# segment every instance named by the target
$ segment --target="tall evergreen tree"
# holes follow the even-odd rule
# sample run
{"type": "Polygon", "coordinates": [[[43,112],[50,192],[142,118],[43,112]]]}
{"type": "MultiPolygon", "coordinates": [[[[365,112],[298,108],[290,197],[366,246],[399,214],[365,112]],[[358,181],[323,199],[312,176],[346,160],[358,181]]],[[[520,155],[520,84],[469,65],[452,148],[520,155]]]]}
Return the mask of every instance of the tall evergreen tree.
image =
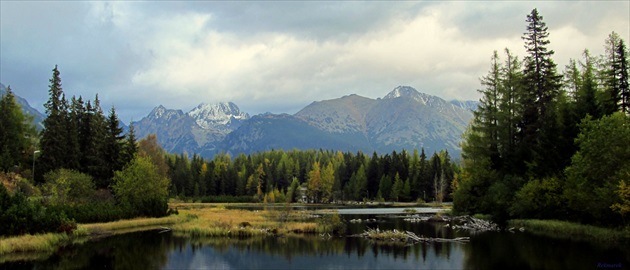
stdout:
{"type": "Polygon", "coordinates": [[[67,143],[68,151],[67,155],[68,161],[67,169],[80,170],[81,168],[80,162],[82,153],[81,154],[81,149],[79,135],[80,134],[79,129],[81,125],[81,120],[84,116],[85,112],[84,104],[81,96],[77,100],[77,98],[73,96],[70,102],[69,109],[67,116],[67,136],[68,140],[67,143]]]}
{"type": "Polygon", "coordinates": [[[137,139],[135,133],[135,128],[132,122],[129,126],[129,130],[126,136],[122,154],[122,162],[123,166],[124,166],[133,160],[134,156],[137,154],[138,150],[137,139]]]}
{"type": "Polygon", "coordinates": [[[619,86],[621,105],[621,111],[627,113],[625,114],[630,114],[630,90],[628,72],[630,67],[628,65],[628,49],[627,49],[624,41],[620,40],[617,47],[618,61],[617,77],[619,80],[619,86]]]}
{"type": "Polygon", "coordinates": [[[122,135],[123,130],[120,126],[120,122],[116,114],[115,108],[112,106],[106,122],[107,130],[104,142],[104,152],[103,150],[105,166],[109,169],[105,171],[104,180],[110,180],[114,172],[122,169],[125,164],[123,160],[123,146],[125,136],[122,135]]]}
{"type": "Polygon", "coordinates": [[[499,91],[499,101],[497,118],[500,127],[498,132],[499,140],[499,154],[502,159],[502,165],[504,173],[518,173],[516,170],[520,161],[516,157],[518,123],[521,117],[522,107],[517,101],[517,93],[521,91],[522,83],[521,84],[522,76],[522,64],[517,57],[512,54],[506,47],[505,52],[506,59],[501,69],[501,75],[499,91]]]}
{"type": "Polygon", "coordinates": [[[619,35],[615,32],[612,32],[605,41],[605,55],[603,61],[603,67],[601,71],[602,82],[604,85],[604,90],[601,97],[601,103],[603,108],[603,112],[605,115],[609,115],[615,112],[619,111],[619,109],[621,98],[621,81],[619,77],[621,73],[621,61],[618,49],[621,39],[619,35]]]}
{"type": "Polygon", "coordinates": [[[498,114],[498,109],[501,80],[501,71],[499,59],[497,51],[494,51],[491,61],[491,67],[489,73],[481,79],[481,83],[484,89],[478,90],[482,95],[478,108],[474,113],[474,120],[472,128],[473,132],[478,133],[481,141],[474,150],[479,156],[483,156],[489,158],[492,164],[493,169],[499,169],[501,166],[501,161],[499,153],[498,136],[499,131],[498,126],[499,117],[498,114]]]}
{"type": "Polygon", "coordinates": [[[578,90],[575,96],[576,107],[578,120],[582,119],[587,115],[591,115],[593,118],[597,119],[601,117],[601,111],[596,97],[598,90],[597,81],[596,83],[594,61],[588,50],[583,51],[584,63],[581,63],[582,67],[580,85],[578,86],[578,90]]]}
{"type": "Polygon", "coordinates": [[[548,38],[548,27],[541,16],[535,8],[527,17],[527,31],[523,36],[526,50],[529,55],[525,57],[523,75],[523,86],[519,101],[524,107],[521,121],[520,148],[521,157],[528,165],[530,173],[536,176],[543,176],[560,171],[558,142],[561,131],[557,111],[557,99],[560,94],[561,78],[556,71],[556,65],[551,58],[555,51],[546,48],[550,42],[548,38]]]}
{"type": "Polygon", "coordinates": [[[15,97],[9,85],[5,94],[0,99],[0,130],[3,130],[0,133],[0,171],[7,171],[16,166],[20,167],[24,163],[26,158],[32,153],[32,140],[36,135],[35,129],[31,123],[32,118],[24,114],[19,104],[15,101],[15,97]]]}
{"type": "Polygon", "coordinates": [[[52,170],[65,167],[68,158],[67,139],[68,132],[66,118],[66,103],[62,88],[60,73],[57,66],[55,66],[49,87],[49,99],[44,106],[46,110],[47,117],[43,122],[44,128],[42,132],[40,143],[41,154],[37,163],[38,170],[36,176],[36,181],[43,182],[43,174],[52,170]]]}

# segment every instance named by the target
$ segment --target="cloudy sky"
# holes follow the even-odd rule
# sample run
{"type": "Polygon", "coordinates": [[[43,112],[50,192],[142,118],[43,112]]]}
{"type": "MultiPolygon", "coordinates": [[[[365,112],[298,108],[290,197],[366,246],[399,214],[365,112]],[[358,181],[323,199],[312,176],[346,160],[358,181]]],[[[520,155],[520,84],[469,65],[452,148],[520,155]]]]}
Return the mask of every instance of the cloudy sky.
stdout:
{"type": "Polygon", "coordinates": [[[579,58],[586,47],[595,55],[603,54],[604,39],[614,30],[626,41],[630,40],[630,1],[538,1],[454,1],[348,2],[326,1],[233,2],[221,1],[159,2],[43,1],[0,1],[0,81],[42,111],[53,67],[58,64],[65,94],[92,99],[97,92],[106,111],[114,104],[122,121],[139,120],[157,105],[188,111],[202,102],[232,101],[247,113],[294,113],[313,101],[335,98],[354,93],[371,98],[382,97],[398,85],[410,85],[423,92],[447,99],[478,99],[479,78],[487,73],[492,52],[509,48],[522,58],[525,54],[521,37],[526,28],[525,17],[536,7],[549,27],[551,47],[556,52],[554,59],[562,71],[570,58],[579,58]]]}

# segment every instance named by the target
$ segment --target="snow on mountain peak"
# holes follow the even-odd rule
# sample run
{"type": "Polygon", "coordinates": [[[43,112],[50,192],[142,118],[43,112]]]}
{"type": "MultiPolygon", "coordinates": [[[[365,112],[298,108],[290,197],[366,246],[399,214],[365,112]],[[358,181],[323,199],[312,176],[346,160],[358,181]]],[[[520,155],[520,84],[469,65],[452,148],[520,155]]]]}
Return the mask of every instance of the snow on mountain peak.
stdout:
{"type": "Polygon", "coordinates": [[[165,108],[163,105],[158,105],[160,106],[155,107],[149,115],[149,118],[154,119],[165,119],[167,120],[178,115],[184,114],[179,110],[174,110],[165,108]]]}
{"type": "Polygon", "coordinates": [[[384,97],[383,99],[393,99],[402,97],[414,99],[424,104],[428,104],[427,103],[431,97],[431,96],[428,95],[423,93],[418,92],[415,88],[408,86],[398,86],[384,97]]]}
{"type": "Polygon", "coordinates": [[[190,117],[194,118],[196,123],[201,127],[205,129],[211,128],[217,125],[227,125],[232,119],[241,120],[249,119],[249,115],[245,112],[241,112],[237,105],[231,102],[222,102],[220,103],[210,104],[206,103],[202,103],[187,113],[190,117]]]}

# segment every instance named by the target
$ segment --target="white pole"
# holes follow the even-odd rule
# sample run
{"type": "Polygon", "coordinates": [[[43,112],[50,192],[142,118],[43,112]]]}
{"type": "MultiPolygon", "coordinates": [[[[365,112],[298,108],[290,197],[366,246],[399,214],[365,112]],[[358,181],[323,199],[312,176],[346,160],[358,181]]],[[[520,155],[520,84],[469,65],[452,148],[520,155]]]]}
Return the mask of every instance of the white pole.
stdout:
{"type": "Polygon", "coordinates": [[[33,167],[32,169],[33,181],[35,181],[35,155],[41,151],[39,150],[35,150],[33,153],[33,167]]]}

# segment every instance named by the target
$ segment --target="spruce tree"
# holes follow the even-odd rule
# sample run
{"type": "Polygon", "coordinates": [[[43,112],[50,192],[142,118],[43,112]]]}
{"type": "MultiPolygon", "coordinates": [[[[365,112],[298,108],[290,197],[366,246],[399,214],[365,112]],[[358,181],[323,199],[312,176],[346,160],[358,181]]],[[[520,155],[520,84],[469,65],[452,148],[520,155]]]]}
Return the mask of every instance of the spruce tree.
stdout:
{"type": "Polygon", "coordinates": [[[548,27],[541,16],[535,8],[527,17],[527,31],[522,38],[525,42],[525,48],[529,55],[525,57],[523,75],[523,87],[518,99],[523,106],[522,118],[520,124],[521,131],[520,138],[520,155],[529,168],[529,172],[534,176],[544,176],[560,171],[558,141],[561,137],[561,132],[557,109],[557,99],[560,94],[561,78],[556,72],[556,65],[551,58],[555,51],[546,48],[550,42],[548,38],[548,27]]]}
{"type": "Polygon", "coordinates": [[[104,147],[103,151],[104,157],[105,167],[108,168],[107,173],[104,177],[105,180],[110,179],[113,175],[114,171],[122,170],[124,166],[122,152],[123,154],[123,139],[125,138],[122,134],[123,130],[120,126],[120,122],[116,114],[115,108],[112,106],[110,112],[106,121],[107,129],[106,135],[104,139],[104,147]]]}
{"type": "Polygon", "coordinates": [[[22,167],[25,160],[32,153],[31,138],[36,136],[35,128],[31,124],[31,117],[24,114],[19,104],[15,101],[15,97],[9,85],[5,94],[0,99],[0,130],[3,130],[0,133],[0,171],[9,171],[15,166],[22,167]]]}
{"type": "Polygon", "coordinates": [[[601,102],[604,115],[609,115],[620,110],[619,109],[621,98],[621,92],[619,75],[621,74],[621,65],[623,61],[620,60],[620,56],[618,50],[619,44],[622,42],[620,37],[617,33],[612,32],[605,41],[605,54],[603,62],[603,67],[601,71],[602,82],[604,85],[604,90],[601,96],[601,102]]]}
{"type": "Polygon", "coordinates": [[[581,63],[582,67],[581,78],[577,93],[575,94],[576,109],[578,120],[583,119],[587,114],[598,120],[601,116],[601,110],[597,101],[596,96],[598,91],[598,87],[595,76],[595,71],[594,62],[588,50],[584,50],[583,55],[584,59],[584,63],[581,63]]]}
{"type": "Polygon", "coordinates": [[[129,130],[126,136],[126,137],[123,149],[122,158],[122,162],[123,166],[124,166],[133,160],[134,156],[137,154],[138,150],[137,139],[136,140],[135,129],[133,123],[131,123],[129,127],[129,130]]]}
{"type": "Polygon", "coordinates": [[[618,78],[619,82],[619,88],[621,104],[621,111],[627,114],[630,114],[630,92],[628,72],[629,67],[628,64],[628,51],[625,44],[623,40],[620,39],[617,48],[618,62],[617,66],[618,66],[616,77],[618,78]]]}
{"type": "Polygon", "coordinates": [[[41,135],[40,146],[41,154],[37,161],[37,167],[35,180],[39,182],[43,182],[43,174],[53,170],[65,167],[68,158],[67,139],[68,131],[66,118],[66,102],[62,88],[60,73],[57,66],[55,66],[49,87],[49,99],[44,106],[46,110],[47,117],[43,122],[44,128],[41,135]]]}

